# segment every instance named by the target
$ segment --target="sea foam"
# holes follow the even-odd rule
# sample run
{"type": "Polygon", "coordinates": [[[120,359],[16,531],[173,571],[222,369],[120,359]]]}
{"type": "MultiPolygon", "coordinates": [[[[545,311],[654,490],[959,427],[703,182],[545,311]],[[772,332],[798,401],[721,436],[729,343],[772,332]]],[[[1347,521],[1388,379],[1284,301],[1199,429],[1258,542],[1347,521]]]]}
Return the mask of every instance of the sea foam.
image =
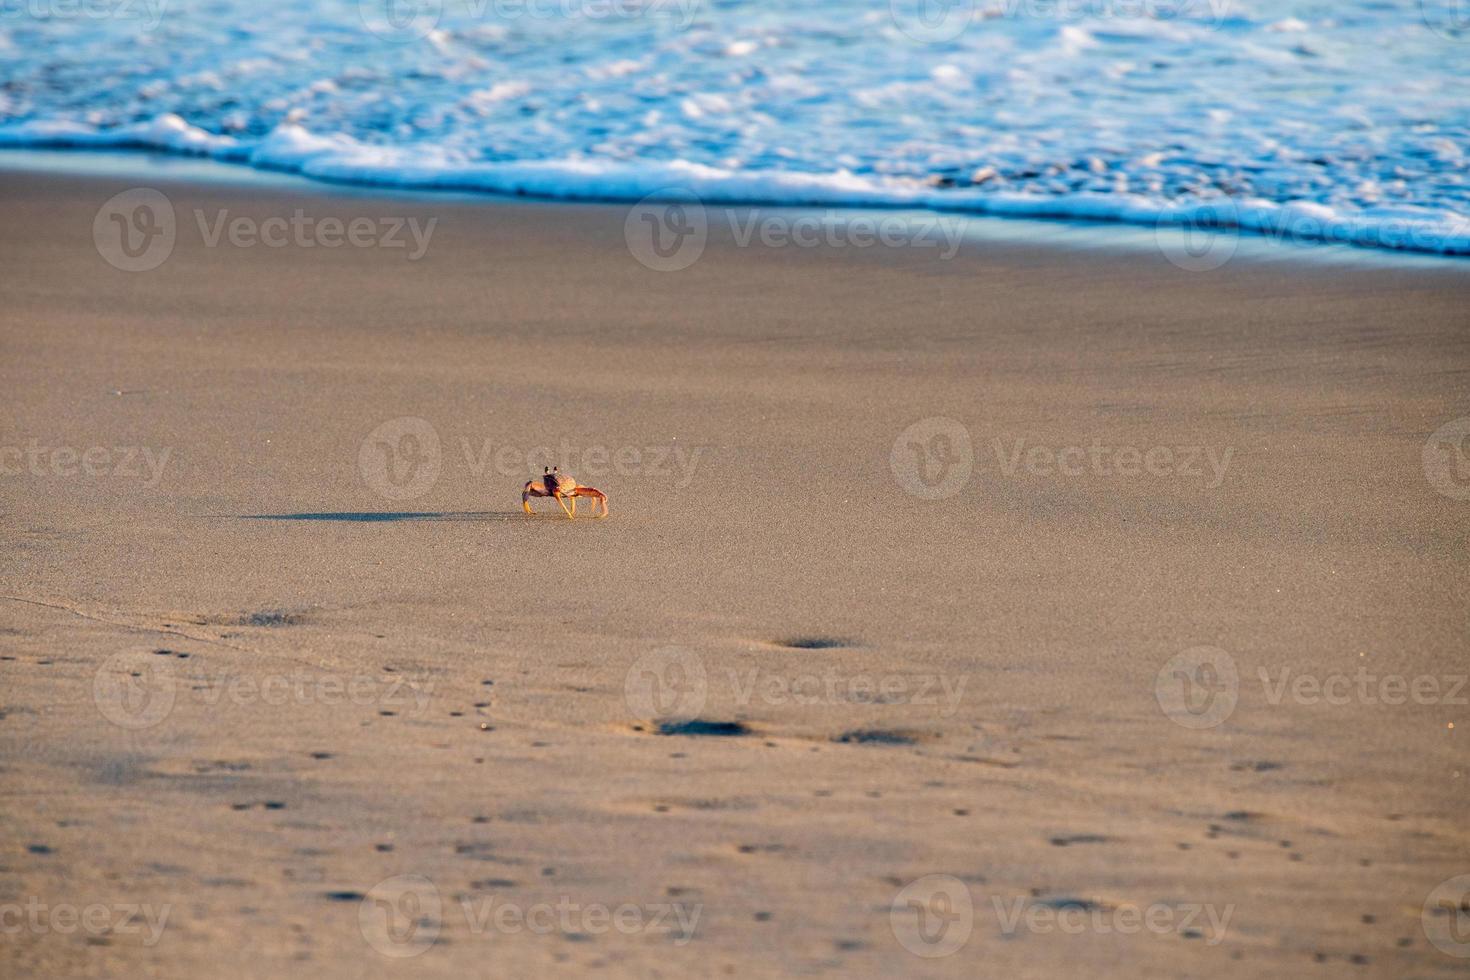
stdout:
{"type": "Polygon", "coordinates": [[[927,208],[993,215],[1238,227],[1286,239],[1470,255],[1470,87],[1462,84],[1470,36],[1423,10],[1352,0],[1328,6],[1306,0],[1009,0],[950,4],[970,17],[953,35],[911,16],[902,0],[878,8],[852,0],[796,5],[759,0],[736,7],[654,0],[444,0],[431,24],[368,16],[379,0],[332,0],[312,5],[223,0],[146,17],[1,18],[0,146],[146,147],[336,181],[599,201],[692,193],[708,203],[927,208]]]}

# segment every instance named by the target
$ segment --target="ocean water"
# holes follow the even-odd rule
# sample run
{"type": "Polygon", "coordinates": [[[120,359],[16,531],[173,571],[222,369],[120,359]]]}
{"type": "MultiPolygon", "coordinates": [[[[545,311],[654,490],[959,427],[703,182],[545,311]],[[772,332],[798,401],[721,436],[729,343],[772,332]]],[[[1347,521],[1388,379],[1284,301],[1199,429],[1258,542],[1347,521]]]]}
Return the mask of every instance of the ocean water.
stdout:
{"type": "Polygon", "coordinates": [[[0,146],[152,147],[337,181],[607,200],[690,191],[707,202],[920,207],[988,214],[1234,225],[1294,239],[1470,255],[1470,0],[419,0],[0,0],[0,146]]]}

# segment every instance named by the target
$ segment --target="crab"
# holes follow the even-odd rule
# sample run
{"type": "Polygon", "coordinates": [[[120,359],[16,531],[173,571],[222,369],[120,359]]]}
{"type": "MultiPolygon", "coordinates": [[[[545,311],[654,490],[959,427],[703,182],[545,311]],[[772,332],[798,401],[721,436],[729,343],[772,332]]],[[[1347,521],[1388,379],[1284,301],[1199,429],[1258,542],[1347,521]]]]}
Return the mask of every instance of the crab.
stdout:
{"type": "Polygon", "coordinates": [[[541,481],[528,481],[523,488],[522,499],[523,510],[528,515],[534,513],[528,500],[534,497],[553,497],[570,519],[575,517],[576,497],[589,497],[593,499],[594,517],[604,517],[608,515],[607,495],[591,486],[580,485],[570,475],[560,474],[559,467],[545,468],[541,481]]]}

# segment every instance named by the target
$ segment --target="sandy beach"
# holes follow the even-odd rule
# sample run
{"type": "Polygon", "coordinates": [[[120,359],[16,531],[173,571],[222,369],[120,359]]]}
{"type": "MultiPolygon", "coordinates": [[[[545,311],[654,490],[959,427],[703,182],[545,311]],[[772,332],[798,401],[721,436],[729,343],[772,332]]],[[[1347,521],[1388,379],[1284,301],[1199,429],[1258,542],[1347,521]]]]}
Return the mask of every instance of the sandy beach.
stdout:
{"type": "Polygon", "coordinates": [[[0,552],[0,973],[32,977],[533,976],[557,970],[613,976],[1464,976],[1470,950],[1452,880],[1470,873],[1467,785],[1470,500],[1444,427],[1470,415],[1470,281],[1461,267],[1241,254],[1215,270],[1187,271],[1158,253],[977,237],[955,248],[769,245],[712,216],[698,261],[666,273],[638,261],[628,206],[397,196],[298,183],[270,185],[0,173],[0,552]],[[175,213],[167,256],[142,272],[97,246],[113,196],[146,185],[175,213]],[[522,514],[520,488],[547,462],[608,494],[610,517],[566,519],[548,499],[522,514]],[[323,246],[324,220],[362,221],[362,245],[323,246]]]}

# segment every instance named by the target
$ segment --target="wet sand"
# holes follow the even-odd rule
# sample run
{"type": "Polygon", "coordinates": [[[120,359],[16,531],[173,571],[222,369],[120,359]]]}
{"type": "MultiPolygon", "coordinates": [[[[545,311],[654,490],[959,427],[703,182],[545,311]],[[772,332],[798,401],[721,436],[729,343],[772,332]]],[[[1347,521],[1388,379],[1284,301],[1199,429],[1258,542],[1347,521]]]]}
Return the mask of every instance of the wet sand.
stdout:
{"type": "Polygon", "coordinates": [[[120,272],[93,243],[98,207],[139,180],[5,174],[0,180],[0,444],[1,912],[3,972],[18,976],[530,976],[557,970],[633,976],[1452,976],[1468,962],[1433,945],[1452,923],[1422,912],[1436,885],[1470,871],[1465,824],[1470,501],[1437,490],[1423,459],[1431,434],[1470,411],[1470,282],[1462,271],[1237,259],[1190,273],[1158,256],[983,240],[958,249],[740,247],[716,220],[701,258],[682,272],[652,272],[629,254],[623,206],[491,202],[153,181],[179,215],[172,254],[151,272],[120,272]],[[193,213],[229,218],[438,219],[426,249],[208,245],[193,213]],[[606,521],[519,510],[541,446],[611,498],[606,521]]]}

